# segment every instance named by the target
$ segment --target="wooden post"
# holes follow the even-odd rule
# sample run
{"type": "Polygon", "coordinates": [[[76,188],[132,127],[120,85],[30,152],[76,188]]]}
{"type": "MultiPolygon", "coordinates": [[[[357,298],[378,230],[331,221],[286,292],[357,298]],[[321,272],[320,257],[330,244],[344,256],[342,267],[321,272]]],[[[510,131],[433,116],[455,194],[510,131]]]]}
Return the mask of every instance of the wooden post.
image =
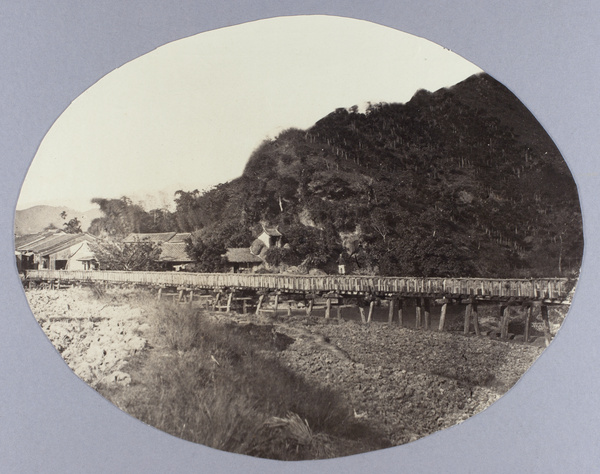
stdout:
{"type": "Polygon", "coordinates": [[[243,314],[247,314],[247,300],[245,297],[242,301],[242,310],[243,314]]]}
{"type": "Polygon", "coordinates": [[[161,300],[162,296],[162,287],[159,287],[157,296],[157,300],[161,300]]]}
{"type": "Polygon", "coordinates": [[[288,301],[287,314],[289,316],[293,315],[292,314],[292,305],[291,301],[288,301]]]}
{"type": "Polygon", "coordinates": [[[529,337],[531,328],[533,309],[531,304],[527,308],[527,313],[525,325],[525,329],[524,340],[526,343],[529,342],[529,337]]]}
{"type": "Polygon", "coordinates": [[[445,323],[447,308],[447,301],[445,298],[443,303],[441,309],[439,325],[438,330],[440,331],[444,331],[445,329],[445,323]]]}
{"type": "Polygon", "coordinates": [[[417,329],[421,328],[421,302],[420,298],[416,298],[416,306],[415,310],[416,314],[415,319],[415,328],[417,329]]]}
{"type": "Polygon", "coordinates": [[[255,314],[258,315],[260,312],[261,308],[265,295],[263,294],[261,294],[258,301],[255,314]]]}
{"type": "Polygon", "coordinates": [[[337,314],[337,318],[338,320],[342,320],[342,302],[340,298],[338,298],[338,303],[336,308],[337,314]]]}
{"type": "Polygon", "coordinates": [[[308,303],[307,310],[306,308],[306,313],[307,317],[310,317],[312,314],[313,307],[314,303],[314,299],[312,298],[311,298],[308,303]]]}
{"type": "Polygon", "coordinates": [[[389,302],[389,306],[388,323],[389,324],[391,325],[393,323],[393,319],[395,310],[395,298],[391,298],[389,302]]]}
{"type": "Polygon", "coordinates": [[[180,289],[177,300],[178,303],[182,301],[184,297],[184,289],[180,289]]]}
{"type": "Polygon", "coordinates": [[[330,318],[331,306],[331,299],[330,297],[326,297],[326,306],[325,315],[325,319],[329,319],[330,318]]]}
{"type": "Polygon", "coordinates": [[[367,322],[365,315],[365,312],[363,307],[362,306],[358,306],[359,311],[361,318],[361,322],[364,324],[368,323],[367,322]]]}
{"type": "Polygon", "coordinates": [[[477,336],[480,336],[480,330],[478,320],[478,313],[477,302],[475,298],[472,298],[471,315],[473,322],[474,329],[477,336]]]}
{"type": "Polygon", "coordinates": [[[215,297],[215,299],[213,303],[212,311],[215,311],[218,304],[219,304],[221,295],[221,291],[218,291],[215,297]]]}
{"type": "Polygon", "coordinates": [[[508,337],[508,325],[509,307],[507,306],[502,306],[501,304],[500,308],[501,318],[500,324],[500,328],[501,338],[503,339],[507,339],[508,337]]]}
{"type": "Polygon", "coordinates": [[[227,302],[226,311],[228,314],[229,312],[230,314],[232,301],[234,293],[233,291],[229,293],[227,302]]]}
{"type": "Polygon", "coordinates": [[[375,303],[375,300],[371,300],[369,307],[369,312],[368,314],[367,323],[370,323],[372,319],[373,312],[375,303]]]}
{"type": "Polygon", "coordinates": [[[548,308],[546,305],[542,305],[541,308],[541,314],[544,326],[544,331],[545,343],[546,347],[548,347],[551,341],[552,335],[551,337],[551,332],[549,323],[548,312],[548,308]]]}
{"type": "Polygon", "coordinates": [[[430,302],[429,298],[422,298],[422,304],[424,312],[424,329],[429,331],[430,327],[430,302]]]}
{"type": "Polygon", "coordinates": [[[275,295],[274,306],[274,310],[273,315],[274,317],[277,316],[278,305],[279,301],[279,295],[278,291],[275,295]]]}
{"type": "Polygon", "coordinates": [[[470,331],[470,320],[472,309],[472,305],[470,302],[466,305],[465,309],[464,324],[464,335],[468,335],[470,331]]]}
{"type": "Polygon", "coordinates": [[[398,323],[400,327],[403,327],[403,305],[404,301],[401,297],[398,301],[398,323]]]}

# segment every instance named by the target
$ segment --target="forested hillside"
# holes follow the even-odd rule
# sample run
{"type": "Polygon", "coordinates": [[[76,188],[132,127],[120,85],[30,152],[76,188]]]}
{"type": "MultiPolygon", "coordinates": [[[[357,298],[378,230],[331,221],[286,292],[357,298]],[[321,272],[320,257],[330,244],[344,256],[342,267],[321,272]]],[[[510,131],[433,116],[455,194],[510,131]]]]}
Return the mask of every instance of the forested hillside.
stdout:
{"type": "Polygon", "coordinates": [[[350,272],[416,276],[479,276],[512,277],[571,275],[579,269],[583,249],[582,222],[576,186],[565,163],[554,144],[529,111],[506,88],[487,75],[477,75],[447,89],[434,92],[419,91],[407,104],[372,104],[362,113],[357,106],[337,109],[307,130],[288,129],[275,139],[263,143],[250,157],[242,177],[203,193],[180,191],[176,197],[177,210],[172,217],[180,231],[195,231],[193,254],[202,262],[202,270],[219,270],[219,257],[226,247],[248,246],[260,231],[260,223],[279,226],[289,246],[268,252],[269,262],[334,271],[341,257],[350,272]]]}

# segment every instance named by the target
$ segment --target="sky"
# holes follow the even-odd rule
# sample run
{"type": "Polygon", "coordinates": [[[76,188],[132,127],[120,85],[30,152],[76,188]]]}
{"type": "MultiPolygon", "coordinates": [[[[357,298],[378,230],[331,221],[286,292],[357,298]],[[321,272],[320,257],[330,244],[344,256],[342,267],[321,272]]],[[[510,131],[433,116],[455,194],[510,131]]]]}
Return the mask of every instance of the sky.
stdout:
{"type": "Polygon", "coordinates": [[[424,39],[366,21],[327,16],[297,16],[263,20],[203,33],[167,44],[110,72],[73,101],[56,121],[42,142],[30,167],[20,194],[17,210],[37,205],[65,205],[82,212],[94,207],[90,202],[93,197],[116,198],[126,195],[148,208],[173,206],[173,195],[176,190],[202,190],[240,176],[251,153],[265,140],[290,127],[307,128],[336,108],[382,102],[407,102],[418,89],[434,90],[452,85],[482,70],[449,50],[424,39]]]}

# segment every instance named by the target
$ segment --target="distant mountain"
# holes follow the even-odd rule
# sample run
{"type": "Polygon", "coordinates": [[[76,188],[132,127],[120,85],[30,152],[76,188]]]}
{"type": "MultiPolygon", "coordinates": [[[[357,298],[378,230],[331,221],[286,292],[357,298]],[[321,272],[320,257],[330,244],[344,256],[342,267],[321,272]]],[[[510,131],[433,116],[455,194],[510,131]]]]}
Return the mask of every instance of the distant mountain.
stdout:
{"type": "Polygon", "coordinates": [[[99,209],[92,209],[85,212],[77,211],[66,207],[56,206],[39,205],[26,209],[16,211],[15,220],[15,234],[18,236],[37,233],[52,225],[57,228],[62,229],[64,223],[73,218],[79,219],[83,231],[87,230],[92,220],[102,215],[99,209]],[[66,221],[61,216],[62,211],[67,213],[66,221]]]}
{"type": "Polygon", "coordinates": [[[509,90],[486,74],[473,76],[454,86],[433,92],[418,91],[407,104],[372,104],[363,114],[355,107],[337,109],[307,130],[288,129],[275,139],[263,143],[251,156],[241,177],[204,193],[179,193],[175,215],[180,231],[196,231],[195,256],[202,262],[228,247],[247,246],[260,230],[259,222],[279,226],[290,248],[271,251],[271,262],[313,267],[335,273],[339,259],[346,261],[349,272],[391,275],[514,277],[566,275],[579,271],[583,249],[582,221],[576,186],[570,172],[554,143],[529,111],[509,90]]]}

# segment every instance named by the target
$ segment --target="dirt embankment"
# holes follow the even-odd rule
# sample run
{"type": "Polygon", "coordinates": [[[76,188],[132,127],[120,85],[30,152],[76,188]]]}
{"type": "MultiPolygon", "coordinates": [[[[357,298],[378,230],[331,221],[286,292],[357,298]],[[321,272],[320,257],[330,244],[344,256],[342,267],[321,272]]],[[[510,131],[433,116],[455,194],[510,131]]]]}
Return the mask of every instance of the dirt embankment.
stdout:
{"type": "Polygon", "coordinates": [[[94,387],[100,382],[115,382],[127,385],[131,380],[131,375],[121,370],[132,355],[141,351],[146,347],[147,341],[143,334],[149,327],[144,321],[142,309],[116,300],[106,303],[93,298],[91,289],[72,289],[66,290],[51,290],[45,289],[27,290],[26,294],[33,313],[45,333],[73,371],[82,379],[94,387]]]}

